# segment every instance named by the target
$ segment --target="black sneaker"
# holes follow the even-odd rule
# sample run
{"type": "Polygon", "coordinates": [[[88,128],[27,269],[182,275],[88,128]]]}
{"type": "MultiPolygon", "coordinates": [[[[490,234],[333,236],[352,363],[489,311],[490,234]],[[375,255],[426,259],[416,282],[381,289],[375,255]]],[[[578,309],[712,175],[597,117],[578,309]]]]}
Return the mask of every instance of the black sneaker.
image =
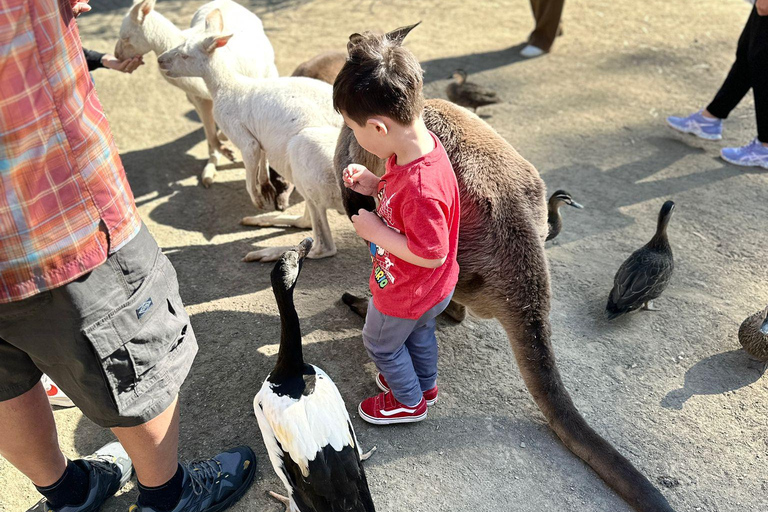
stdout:
{"type": "MultiPolygon", "coordinates": [[[[182,485],[183,489],[179,503],[171,512],[220,512],[230,507],[242,497],[250,486],[254,479],[256,466],[256,458],[254,452],[248,446],[241,446],[221,453],[210,459],[182,464],[182,468],[184,473],[182,485]]],[[[158,512],[151,507],[142,505],[139,497],[139,502],[131,506],[128,512],[158,512]]]]}
{"type": "Polygon", "coordinates": [[[127,483],[132,473],[132,462],[119,442],[115,441],[102,447],[93,454],[82,459],[78,459],[73,461],[85,470],[89,475],[89,488],[88,495],[84,503],[76,506],[66,506],[59,508],[52,508],[45,499],[42,500],[27,512],[97,512],[106,500],[111,497],[127,483]]]}

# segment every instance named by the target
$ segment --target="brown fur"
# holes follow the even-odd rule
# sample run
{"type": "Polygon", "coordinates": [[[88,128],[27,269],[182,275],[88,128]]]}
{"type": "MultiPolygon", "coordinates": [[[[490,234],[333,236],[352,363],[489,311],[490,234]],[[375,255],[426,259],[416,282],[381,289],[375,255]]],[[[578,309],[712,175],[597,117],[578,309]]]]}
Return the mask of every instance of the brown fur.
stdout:
{"type": "Polygon", "coordinates": [[[302,63],[293,71],[292,76],[302,76],[317,79],[333,85],[337,75],[347,60],[347,54],[336,51],[329,51],[320,54],[302,63]]]}
{"type": "MultiPolygon", "coordinates": [[[[550,290],[548,265],[544,250],[544,241],[548,232],[545,187],[536,169],[490,127],[476,116],[443,100],[428,100],[423,115],[427,127],[437,135],[448,153],[458,180],[461,204],[461,220],[458,259],[461,271],[454,299],[482,317],[498,319],[506,330],[523,378],[536,403],[555,432],[569,449],[591,466],[603,480],[637,510],[645,512],[668,512],[673,510],[660,492],[606,441],[590,428],[576,409],[560,378],[550,340],[550,290]]],[[[351,131],[345,127],[340,136],[334,161],[341,184],[341,171],[350,163],[361,163],[380,176],[384,171],[384,162],[366,152],[357,144],[351,131]]],[[[359,208],[373,209],[373,199],[353,192],[341,185],[347,214],[356,213],[359,208]]]]}

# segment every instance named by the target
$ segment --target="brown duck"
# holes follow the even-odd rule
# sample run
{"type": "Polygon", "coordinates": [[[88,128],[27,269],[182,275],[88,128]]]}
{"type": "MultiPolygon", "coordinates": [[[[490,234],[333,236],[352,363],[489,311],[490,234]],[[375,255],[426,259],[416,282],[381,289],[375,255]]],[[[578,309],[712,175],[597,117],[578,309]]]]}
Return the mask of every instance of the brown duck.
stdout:
{"type": "Polygon", "coordinates": [[[667,236],[667,226],[674,210],[675,205],[673,201],[666,201],[662,207],[658,218],[657,231],[651,240],[644,246],[636,251],[621,265],[614,278],[614,286],[610,293],[606,308],[607,315],[609,320],[638,309],[657,310],[653,305],[653,300],[659,297],[669,284],[674,270],[674,263],[672,251],[667,236]]]}
{"type": "Polygon", "coordinates": [[[738,338],[745,351],[753,358],[764,362],[768,362],[768,306],[764,310],[759,311],[745,319],[741,325],[738,332],[738,338]]]}
{"type": "Polygon", "coordinates": [[[498,97],[496,92],[471,82],[466,81],[467,77],[467,73],[462,69],[458,69],[453,72],[452,77],[455,80],[449,84],[446,89],[446,93],[449,100],[461,106],[469,108],[476,112],[478,107],[499,103],[501,101],[498,97]]]}
{"type": "Polygon", "coordinates": [[[578,209],[583,209],[582,205],[574,201],[569,193],[564,190],[558,190],[550,196],[548,203],[548,235],[546,239],[548,241],[554,239],[560,232],[562,228],[562,218],[559,213],[559,209],[564,203],[578,209]]]}

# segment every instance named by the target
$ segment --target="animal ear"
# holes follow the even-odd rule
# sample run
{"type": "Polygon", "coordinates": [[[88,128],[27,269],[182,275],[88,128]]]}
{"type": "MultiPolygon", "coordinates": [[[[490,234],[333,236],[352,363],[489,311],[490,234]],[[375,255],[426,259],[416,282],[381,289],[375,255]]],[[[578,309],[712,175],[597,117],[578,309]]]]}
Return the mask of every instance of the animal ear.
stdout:
{"type": "Polygon", "coordinates": [[[353,47],[360,43],[363,39],[362,35],[358,33],[354,33],[349,36],[349,40],[347,44],[347,47],[348,51],[351,51],[353,47]]]}
{"type": "Polygon", "coordinates": [[[135,3],[131,9],[130,14],[133,20],[139,24],[143,24],[145,18],[154,8],[155,4],[155,0],[142,0],[135,3]]]}
{"type": "Polygon", "coordinates": [[[226,45],[233,35],[234,34],[228,34],[226,35],[222,35],[210,36],[206,38],[203,42],[203,47],[207,53],[211,54],[218,48],[220,48],[226,45]]]}
{"type": "Polygon", "coordinates": [[[401,45],[404,39],[409,33],[413,29],[421,23],[420,21],[415,24],[403,27],[398,28],[386,34],[385,37],[389,40],[397,44],[397,45],[401,45]]]}
{"type": "Polygon", "coordinates": [[[212,10],[205,18],[205,27],[206,31],[210,31],[216,33],[223,33],[223,19],[222,15],[221,10],[217,8],[212,10]]]}

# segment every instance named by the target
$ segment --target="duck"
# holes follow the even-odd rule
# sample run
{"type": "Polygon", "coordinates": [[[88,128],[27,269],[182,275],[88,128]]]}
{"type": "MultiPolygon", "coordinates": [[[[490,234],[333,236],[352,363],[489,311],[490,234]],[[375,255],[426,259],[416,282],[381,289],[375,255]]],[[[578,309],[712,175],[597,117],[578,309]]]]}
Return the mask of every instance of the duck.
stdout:
{"type": "Polygon", "coordinates": [[[564,203],[578,209],[583,209],[582,205],[574,201],[569,193],[564,190],[558,190],[550,196],[548,203],[548,235],[546,239],[548,241],[554,239],[560,232],[562,228],[562,219],[559,212],[559,209],[564,203]]]}
{"type": "Polygon", "coordinates": [[[766,308],[753,314],[744,320],[739,329],[738,334],[739,341],[746,352],[753,358],[760,361],[768,363],[768,305],[766,308]]]}
{"type": "Polygon", "coordinates": [[[307,238],[297,246],[283,254],[271,272],[272,287],[280,315],[281,335],[276,364],[254,399],[253,406],[260,430],[273,467],[286,490],[287,497],[270,491],[270,495],[284,504],[288,512],[371,512],[375,510],[362,462],[368,458],[375,449],[362,453],[343,398],[331,378],[319,367],[306,363],[303,358],[301,329],[293,298],[293,292],[306,256],[312,245],[312,238],[307,238]]]}
{"type": "Polygon", "coordinates": [[[451,77],[455,80],[449,84],[446,89],[447,96],[450,101],[464,107],[471,108],[475,113],[478,107],[499,103],[501,101],[498,97],[496,92],[471,82],[467,82],[467,73],[462,69],[458,69],[453,72],[451,77]]]}
{"type": "Polygon", "coordinates": [[[659,297],[667,287],[671,279],[674,268],[674,262],[672,250],[667,235],[667,227],[675,208],[675,202],[666,200],[659,213],[656,232],[650,241],[644,246],[634,252],[619,268],[614,278],[614,285],[610,293],[606,307],[607,316],[609,320],[642,308],[651,311],[659,310],[653,305],[653,300],[659,297]]]}

